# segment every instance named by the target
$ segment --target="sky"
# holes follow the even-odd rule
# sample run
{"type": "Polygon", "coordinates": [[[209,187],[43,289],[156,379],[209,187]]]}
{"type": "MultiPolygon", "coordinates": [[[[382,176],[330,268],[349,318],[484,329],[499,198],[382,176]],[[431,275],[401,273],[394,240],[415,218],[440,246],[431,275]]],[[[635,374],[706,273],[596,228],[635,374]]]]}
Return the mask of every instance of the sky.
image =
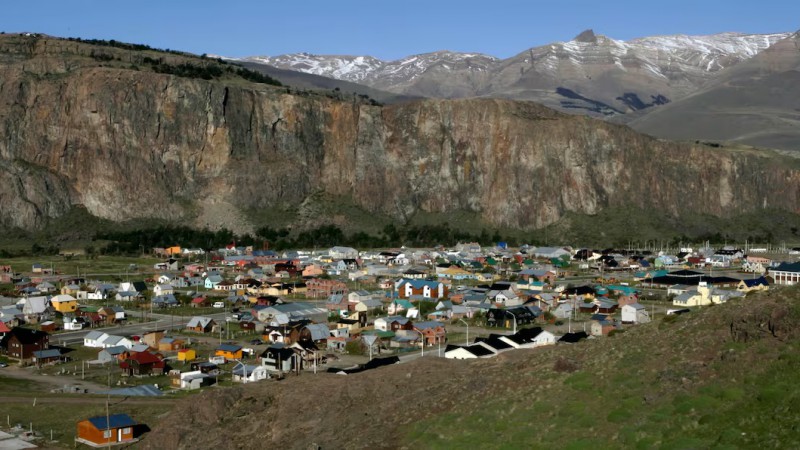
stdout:
{"type": "Polygon", "coordinates": [[[384,0],[273,1],[143,0],[120,2],[109,0],[12,0],[4,3],[0,19],[0,32],[38,32],[61,37],[109,39],[185,51],[234,57],[296,53],[368,55],[387,60],[439,50],[483,53],[502,58],[510,57],[529,48],[557,41],[568,41],[585,29],[617,39],[669,34],[710,34],[729,31],[752,33],[786,32],[800,30],[800,0],[669,0],[559,0],[541,1],[487,0],[483,1],[419,0],[390,1],[384,0]]]}

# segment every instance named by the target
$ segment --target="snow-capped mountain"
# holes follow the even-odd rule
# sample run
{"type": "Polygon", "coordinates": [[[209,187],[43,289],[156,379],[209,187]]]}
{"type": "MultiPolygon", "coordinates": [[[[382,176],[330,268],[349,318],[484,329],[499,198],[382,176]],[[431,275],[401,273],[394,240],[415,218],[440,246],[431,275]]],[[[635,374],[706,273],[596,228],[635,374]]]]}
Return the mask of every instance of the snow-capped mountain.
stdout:
{"type": "Polygon", "coordinates": [[[724,33],[705,36],[672,35],[648,37],[624,41],[594,34],[590,29],[568,42],[558,42],[528,49],[511,58],[501,59],[482,54],[443,51],[416,55],[393,61],[384,61],[370,56],[339,56],[299,54],[242,58],[247,61],[359,83],[375,88],[400,94],[448,98],[482,96],[496,96],[537,101],[566,110],[584,110],[601,115],[616,115],[643,109],[683,97],[698,89],[721,70],[752,57],[773,44],[791,35],[791,33],[761,34],[724,33]]]}

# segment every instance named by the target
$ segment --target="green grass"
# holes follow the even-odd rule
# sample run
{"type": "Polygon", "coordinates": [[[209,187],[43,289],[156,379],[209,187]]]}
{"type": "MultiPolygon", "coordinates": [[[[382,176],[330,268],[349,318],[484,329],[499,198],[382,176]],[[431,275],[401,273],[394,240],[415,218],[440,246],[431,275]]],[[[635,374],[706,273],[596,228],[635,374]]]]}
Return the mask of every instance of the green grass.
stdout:
{"type": "MultiPolygon", "coordinates": [[[[746,342],[732,342],[728,336],[712,334],[721,328],[726,334],[730,319],[711,321],[704,318],[726,307],[735,312],[739,306],[727,305],[698,311],[691,317],[682,317],[663,330],[658,322],[633,328],[618,337],[562,348],[560,354],[575,351],[580,369],[570,374],[554,373],[552,366],[540,365],[531,373],[510,371],[505,378],[494,378],[490,397],[477,400],[465,395],[445,414],[406,427],[406,443],[430,448],[742,448],[798,448],[800,444],[800,391],[800,355],[796,332],[790,340],[767,338],[746,342]]],[[[800,303],[795,299],[788,314],[797,316],[800,303]]],[[[750,316],[756,327],[761,315],[750,316]]]]}
{"type": "MultiPolygon", "coordinates": [[[[96,416],[104,416],[106,412],[105,402],[100,402],[91,404],[71,403],[40,403],[35,406],[31,403],[9,403],[7,411],[8,419],[12,425],[20,424],[27,429],[32,425],[33,429],[49,442],[51,429],[55,443],[48,443],[47,447],[73,448],[77,422],[96,416]]],[[[168,401],[162,405],[156,404],[143,405],[126,403],[123,398],[111,397],[109,410],[110,414],[121,413],[129,414],[134,420],[138,420],[152,428],[169,408],[172,403],[168,401]]],[[[69,398],[82,398],[73,395],[69,398]]]]}
{"type": "Polygon", "coordinates": [[[76,275],[80,272],[81,276],[87,274],[91,275],[98,274],[114,275],[105,278],[116,278],[122,280],[126,278],[137,280],[153,276],[152,265],[162,260],[150,257],[98,256],[95,260],[82,256],[70,259],[60,256],[27,256],[22,257],[6,258],[0,259],[0,265],[11,265],[13,270],[23,273],[31,273],[33,263],[39,263],[46,268],[52,267],[59,274],[76,275]],[[128,267],[132,264],[136,264],[139,269],[133,270],[128,267]]]}

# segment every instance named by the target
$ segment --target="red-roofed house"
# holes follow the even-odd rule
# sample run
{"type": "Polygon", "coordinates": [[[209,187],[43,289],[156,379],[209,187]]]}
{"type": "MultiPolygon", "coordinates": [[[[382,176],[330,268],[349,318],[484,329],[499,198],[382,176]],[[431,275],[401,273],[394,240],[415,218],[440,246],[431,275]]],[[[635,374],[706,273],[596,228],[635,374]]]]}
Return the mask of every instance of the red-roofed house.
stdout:
{"type": "Polygon", "coordinates": [[[148,352],[139,352],[132,354],[126,359],[120,363],[120,368],[130,376],[135,375],[160,375],[164,373],[166,364],[160,357],[148,352]]]}

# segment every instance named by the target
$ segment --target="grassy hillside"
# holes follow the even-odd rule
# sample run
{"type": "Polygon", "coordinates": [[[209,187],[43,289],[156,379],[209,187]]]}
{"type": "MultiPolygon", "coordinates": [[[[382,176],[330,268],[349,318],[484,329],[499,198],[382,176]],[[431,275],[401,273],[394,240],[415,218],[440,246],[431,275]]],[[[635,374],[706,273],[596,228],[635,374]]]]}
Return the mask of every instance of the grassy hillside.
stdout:
{"type": "Polygon", "coordinates": [[[800,444],[800,392],[796,388],[800,379],[799,290],[791,289],[746,298],[679,317],[662,318],[611,337],[569,346],[511,351],[489,360],[455,361],[431,358],[347,376],[319,374],[225,390],[209,391],[175,408],[164,426],[154,431],[145,442],[145,447],[193,448],[201,444],[256,449],[268,444],[289,448],[491,448],[797,448],[800,444]]]}

